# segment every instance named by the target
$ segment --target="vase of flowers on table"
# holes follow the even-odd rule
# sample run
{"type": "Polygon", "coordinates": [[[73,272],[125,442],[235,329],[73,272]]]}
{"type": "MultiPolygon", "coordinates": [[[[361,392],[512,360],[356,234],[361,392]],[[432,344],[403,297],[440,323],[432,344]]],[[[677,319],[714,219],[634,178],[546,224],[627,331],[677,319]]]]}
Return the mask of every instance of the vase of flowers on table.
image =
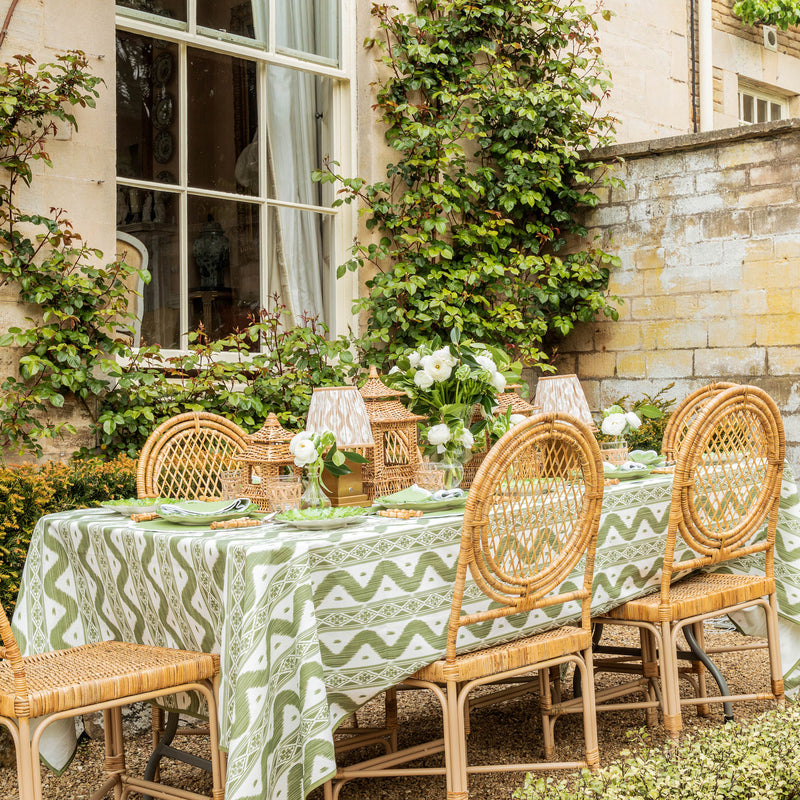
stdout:
{"type": "Polygon", "coordinates": [[[621,405],[615,404],[603,410],[603,418],[601,424],[601,433],[610,438],[605,441],[600,442],[601,453],[603,460],[616,465],[625,463],[628,455],[628,446],[625,436],[630,432],[639,428],[642,423],[641,417],[634,411],[626,411],[621,405]]]}
{"type": "Polygon", "coordinates": [[[498,393],[503,391],[508,380],[519,378],[520,365],[512,365],[507,355],[500,350],[481,343],[461,343],[458,334],[454,333],[449,344],[436,340],[404,354],[386,377],[387,383],[404,391],[409,398],[409,409],[428,418],[421,431],[423,453],[429,461],[441,464],[445,474],[445,488],[456,488],[463,477],[463,465],[470,457],[477,436],[481,434],[497,403],[498,393]],[[480,410],[480,419],[472,424],[476,408],[480,410]]]}

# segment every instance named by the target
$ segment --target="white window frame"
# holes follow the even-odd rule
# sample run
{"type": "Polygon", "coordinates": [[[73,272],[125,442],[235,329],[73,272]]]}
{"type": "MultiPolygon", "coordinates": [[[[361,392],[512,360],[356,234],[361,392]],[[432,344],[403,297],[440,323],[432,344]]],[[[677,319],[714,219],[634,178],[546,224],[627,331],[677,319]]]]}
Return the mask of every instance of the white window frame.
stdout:
{"type": "Polygon", "coordinates": [[[754,103],[754,110],[759,100],[766,102],[768,111],[769,119],[765,121],[773,121],[771,104],[779,105],[781,112],[781,116],[775,119],[786,119],[788,116],[788,106],[787,97],[783,95],[770,92],[762,89],[756,88],[749,84],[740,81],[738,87],[738,118],[740,126],[755,124],[759,124],[756,120],[750,121],[744,120],[744,95],[752,96],[754,103]]]}
{"type": "MultiPolygon", "coordinates": [[[[350,204],[335,208],[289,202],[267,197],[266,186],[260,186],[257,196],[197,188],[188,186],[187,109],[188,76],[186,68],[188,47],[250,60],[257,64],[257,90],[260,126],[267,99],[267,66],[287,67],[332,79],[331,156],[341,164],[342,174],[352,175],[357,159],[355,68],[356,59],[355,0],[340,0],[340,65],[332,67],[330,60],[305,54],[292,55],[275,47],[275,26],[270,26],[269,42],[242,43],[244,39],[196,26],[196,0],[187,0],[189,21],[185,23],[116,6],[116,30],[171,42],[178,46],[179,69],[178,107],[181,111],[179,118],[179,178],[176,186],[150,181],[116,177],[117,185],[176,194],[179,200],[180,316],[180,349],[161,349],[166,357],[188,351],[189,310],[188,293],[189,244],[188,239],[188,195],[251,203],[259,206],[259,251],[261,307],[268,306],[271,287],[267,287],[269,239],[269,208],[283,207],[330,215],[334,220],[333,262],[323,285],[323,301],[331,335],[345,334],[359,323],[352,313],[352,306],[358,292],[358,276],[350,271],[340,279],[335,278],[337,266],[345,261],[357,229],[357,209],[350,204]]],[[[259,164],[266,164],[267,136],[259,136],[259,164]]],[[[269,19],[275,19],[276,0],[269,0],[269,19]]]]}

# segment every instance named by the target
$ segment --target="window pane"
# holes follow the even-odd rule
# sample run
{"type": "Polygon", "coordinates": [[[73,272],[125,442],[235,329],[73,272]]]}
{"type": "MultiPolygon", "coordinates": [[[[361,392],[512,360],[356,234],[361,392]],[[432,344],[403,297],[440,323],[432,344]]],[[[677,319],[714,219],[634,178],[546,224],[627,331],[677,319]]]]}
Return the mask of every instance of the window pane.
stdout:
{"type": "Polygon", "coordinates": [[[314,57],[315,56],[338,63],[339,59],[339,0],[276,0],[276,45],[279,50],[288,50],[314,57]]]}
{"type": "Polygon", "coordinates": [[[188,276],[190,329],[195,330],[202,323],[204,330],[215,339],[247,326],[250,318],[258,313],[260,306],[259,240],[259,207],[254,204],[191,196],[188,200],[189,264],[188,276]]]}
{"type": "Polygon", "coordinates": [[[254,12],[251,0],[197,0],[197,25],[244,38],[265,41],[265,27],[259,15],[262,13],[262,5],[266,8],[266,3],[257,3],[256,14],[254,12]]]}
{"type": "Polygon", "coordinates": [[[756,99],[757,109],[757,122],[763,122],[768,121],[767,110],[768,112],[768,104],[766,100],[760,99],[756,99]]]}
{"type": "Polygon", "coordinates": [[[743,112],[742,119],[746,122],[754,122],[754,99],[752,95],[746,94],[742,94],[742,104],[743,112]]]}
{"type": "Polygon", "coordinates": [[[158,344],[166,348],[179,348],[179,335],[180,305],[180,271],[178,225],[178,196],[168,192],[148,192],[137,188],[120,186],[117,193],[118,216],[118,228],[134,237],[143,244],[148,254],[147,268],[151,274],[151,282],[142,287],[141,344],[158,344]]]}
{"type": "Polygon", "coordinates": [[[186,7],[186,0],[117,0],[117,6],[130,9],[184,22],[187,20],[186,7]]]}
{"type": "Polygon", "coordinates": [[[771,113],[770,120],[778,120],[782,119],[782,108],[780,104],[775,103],[771,103],[770,105],[771,113]]]}
{"type": "Polygon", "coordinates": [[[333,288],[332,278],[333,218],[329,215],[281,207],[271,207],[269,217],[269,294],[277,293],[296,319],[305,315],[317,317],[330,324],[333,310],[322,299],[328,299],[333,288]]]}
{"type": "Polygon", "coordinates": [[[146,180],[157,180],[164,183],[175,183],[178,163],[178,114],[177,101],[178,67],[178,45],[119,31],[117,35],[117,72],[116,76],[117,112],[117,176],[146,180]]]}
{"type": "Polygon", "coordinates": [[[188,55],[188,184],[195,187],[255,195],[258,191],[257,143],[255,136],[258,125],[256,85],[256,66],[254,62],[198,50],[190,49],[188,55]]]}
{"type": "Polygon", "coordinates": [[[312,75],[288,68],[270,67],[267,72],[268,120],[268,194],[283,201],[313,205],[322,205],[323,197],[321,185],[312,181],[311,173],[322,166],[323,157],[331,154],[332,104],[332,79],[312,75]]]}

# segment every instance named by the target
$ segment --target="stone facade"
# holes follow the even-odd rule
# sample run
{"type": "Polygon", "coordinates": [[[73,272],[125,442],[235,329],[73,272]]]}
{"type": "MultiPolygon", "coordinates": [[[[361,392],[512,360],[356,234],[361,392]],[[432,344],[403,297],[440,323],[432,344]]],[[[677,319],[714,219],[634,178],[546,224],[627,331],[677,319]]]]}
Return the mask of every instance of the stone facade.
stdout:
{"type": "Polygon", "coordinates": [[[760,385],[777,400],[785,419],[788,460],[800,474],[800,148],[800,120],[791,120],[611,148],[600,153],[611,165],[617,157],[625,160],[613,170],[625,183],[625,189],[611,189],[586,220],[591,236],[598,236],[604,248],[620,257],[622,265],[612,272],[610,291],[623,299],[618,323],[603,319],[580,328],[564,342],[558,363],[559,371],[579,374],[593,410],[598,411],[620,396],[651,394],[674,380],[673,396],[678,399],[705,383],[721,379],[760,385]]]}

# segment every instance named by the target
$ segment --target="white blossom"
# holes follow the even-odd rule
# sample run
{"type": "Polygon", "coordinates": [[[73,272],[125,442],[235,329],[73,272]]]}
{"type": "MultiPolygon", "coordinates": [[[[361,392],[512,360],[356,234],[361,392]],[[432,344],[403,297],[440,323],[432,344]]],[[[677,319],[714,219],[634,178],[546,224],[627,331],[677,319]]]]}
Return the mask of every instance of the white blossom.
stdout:
{"type": "Polygon", "coordinates": [[[463,445],[467,450],[471,449],[474,443],[474,437],[471,431],[467,428],[465,428],[460,438],[460,444],[463,445]]]}
{"type": "Polygon", "coordinates": [[[436,446],[440,446],[448,443],[451,439],[451,433],[449,427],[444,422],[428,428],[427,437],[430,444],[436,446]]]}
{"type": "MultiPolygon", "coordinates": [[[[421,389],[427,389],[431,387],[434,381],[432,376],[424,370],[418,370],[415,374],[413,379],[416,386],[417,386],[421,389]]],[[[412,396],[410,392],[408,396],[412,396]]]]}
{"type": "Polygon", "coordinates": [[[422,359],[422,355],[417,351],[412,351],[408,356],[410,366],[415,368],[419,366],[422,359]]]}
{"type": "Polygon", "coordinates": [[[309,438],[301,441],[295,446],[294,457],[294,462],[297,467],[304,467],[318,460],[319,455],[313,443],[309,438]]]}
{"type": "Polygon", "coordinates": [[[509,420],[512,426],[519,424],[525,421],[526,417],[520,414],[511,414],[509,420]]]}
{"type": "Polygon", "coordinates": [[[493,359],[488,355],[479,355],[475,358],[479,365],[489,372],[490,375],[494,375],[497,371],[496,365],[493,359]]]}
{"type": "Polygon", "coordinates": [[[452,368],[456,366],[458,360],[453,355],[449,347],[445,346],[433,352],[433,356],[439,358],[452,368]]]}
{"type": "Polygon", "coordinates": [[[400,368],[398,366],[394,366],[389,370],[389,374],[393,374],[401,372],[400,368]]]}
{"type": "Polygon", "coordinates": [[[296,455],[296,448],[303,442],[310,440],[313,435],[311,431],[305,430],[294,435],[289,444],[289,450],[292,455],[296,455]]]}
{"type": "Polygon", "coordinates": [[[601,424],[601,430],[603,434],[614,436],[618,436],[622,434],[628,424],[624,413],[614,413],[605,417],[601,424]]]}
{"type": "Polygon", "coordinates": [[[627,412],[625,415],[625,419],[627,423],[630,427],[634,429],[638,429],[641,425],[641,420],[638,415],[634,412],[627,412]]]}
{"type": "Polygon", "coordinates": [[[503,374],[499,372],[495,372],[491,378],[491,382],[495,389],[499,392],[503,392],[506,386],[507,381],[503,374]]]}
{"type": "Polygon", "coordinates": [[[434,354],[432,355],[423,357],[421,364],[425,372],[436,382],[441,382],[447,380],[452,373],[452,365],[443,358],[434,354]]]}

